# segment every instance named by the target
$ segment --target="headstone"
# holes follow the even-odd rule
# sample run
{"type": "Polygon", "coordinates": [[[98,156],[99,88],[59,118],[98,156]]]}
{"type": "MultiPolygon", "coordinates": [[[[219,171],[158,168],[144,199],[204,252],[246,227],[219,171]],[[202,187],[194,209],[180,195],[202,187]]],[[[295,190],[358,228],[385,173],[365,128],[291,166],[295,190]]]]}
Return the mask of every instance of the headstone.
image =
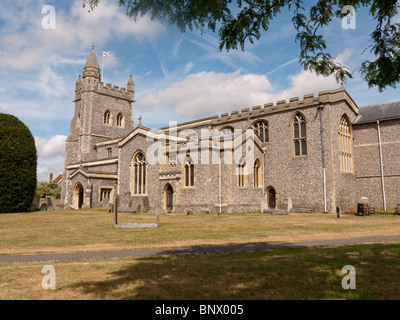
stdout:
{"type": "Polygon", "coordinates": [[[118,217],[117,219],[118,213],[118,196],[116,195],[115,194],[113,203],[114,223],[115,227],[118,223],[118,217]]]}
{"type": "Polygon", "coordinates": [[[261,202],[261,213],[264,213],[266,209],[266,204],[265,199],[262,199],[261,202]]]}
{"type": "Polygon", "coordinates": [[[289,195],[288,200],[288,210],[286,211],[291,212],[289,211],[293,208],[292,199],[289,195]]]}
{"type": "Polygon", "coordinates": [[[130,192],[128,192],[124,194],[121,200],[121,206],[124,207],[129,207],[130,205],[130,192]]]}
{"type": "Polygon", "coordinates": [[[341,208],[340,207],[336,207],[337,218],[340,218],[341,212],[341,208]]]}

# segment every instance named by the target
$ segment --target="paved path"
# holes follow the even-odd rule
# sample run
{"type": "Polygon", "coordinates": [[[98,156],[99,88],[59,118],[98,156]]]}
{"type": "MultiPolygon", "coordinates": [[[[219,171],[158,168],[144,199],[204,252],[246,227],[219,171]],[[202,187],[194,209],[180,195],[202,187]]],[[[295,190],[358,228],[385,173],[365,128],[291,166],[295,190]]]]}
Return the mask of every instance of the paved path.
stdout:
{"type": "Polygon", "coordinates": [[[106,258],[113,258],[134,257],[134,258],[145,257],[170,255],[191,254],[222,253],[237,252],[244,252],[268,250],[292,248],[318,247],[342,245],[362,244],[371,243],[377,243],[393,241],[400,241],[400,235],[383,236],[341,239],[325,240],[279,243],[265,243],[245,244],[231,245],[209,246],[185,248],[153,249],[113,251],[80,252],[70,253],[52,253],[48,254],[16,255],[0,255],[0,263],[32,262],[53,261],[82,260],[106,258]]]}

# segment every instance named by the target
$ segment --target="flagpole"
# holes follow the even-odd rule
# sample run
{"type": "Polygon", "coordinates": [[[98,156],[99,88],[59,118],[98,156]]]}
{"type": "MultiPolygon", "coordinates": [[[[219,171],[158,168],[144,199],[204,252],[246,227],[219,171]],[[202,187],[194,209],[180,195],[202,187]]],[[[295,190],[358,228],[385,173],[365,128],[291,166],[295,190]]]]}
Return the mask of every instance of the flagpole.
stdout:
{"type": "Polygon", "coordinates": [[[108,52],[104,52],[103,50],[102,55],[102,65],[101,70],[102,68],[101,73],[101,79],[104,83],[104,56],[109,56],[110,54],[110,52],[106,51],[108,52]]]}

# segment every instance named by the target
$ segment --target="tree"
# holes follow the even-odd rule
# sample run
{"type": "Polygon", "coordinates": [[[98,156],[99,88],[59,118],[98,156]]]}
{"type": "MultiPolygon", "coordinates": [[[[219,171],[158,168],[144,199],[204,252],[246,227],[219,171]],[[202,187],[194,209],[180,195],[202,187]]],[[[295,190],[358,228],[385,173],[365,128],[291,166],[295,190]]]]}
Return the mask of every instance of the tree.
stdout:
{"type": "Polygon", "coordinates": [[[58,199],[60,199],[60,193],[58,184],[52,181],[48,182],[39,182],[36,189],[36,196],[37,194],[40,198],[44,198],[47,196],[53,196],[57,198],[58,199]]]}
{"type": "MultiPolygon", "coordinates": [[[[334,75],[338,81],[353,77],[348,68],[337,61],[327,52],[327,43],[319,31],[336,17],[342,19],[347,16],[348,12],[341,13],[345,6],[352,6],[356,9],[362,6],[369,7],[369,11],[376,24],[375,29],[370,36],[372,43],[370,50],[374,55],[376,59],[372,61],[366,60],[360,65],[360,71],[363,77],[370,87],[377,86],[381,92],[388,86],[396,87],[400,80],[400,24],[392,21],[393,17],[397,14],[400,7],[398,0],[387,1],[379,0],[319,0],[307,10],[303,6],[303,0],[156,0],[117,0],[120,6],[125,6],[127,15],[135,19],[146,14],[155,19],[175,25],[182,31],[197,29],[202,31],[207,28],[215,32],[217,28],[220,42],[220,49],[230,50],[240,48],[244,50],[247,41],[251,43],[260,39],[263,31],[267,31],[274,18],[280,14],[284,8],[289,9],[292,15],[292,21],[297,33],[296,40],[300,46],[300,52],[299,61],[304,68],[325,76],[334,75]]],[[[83,6],[89,5],[89,11],[94,10],[101,0],[83,0],[83,6]]]]}
{"type": "Polygon", "coordinates": [[[37,164],[37,152],[34,139],[30,131],[25,124],[15,117],[11,115],[0,113],[0,213],[11,212],[23,212],[29,210],[34,196],[37,182],[36,174],[37,164]]]}

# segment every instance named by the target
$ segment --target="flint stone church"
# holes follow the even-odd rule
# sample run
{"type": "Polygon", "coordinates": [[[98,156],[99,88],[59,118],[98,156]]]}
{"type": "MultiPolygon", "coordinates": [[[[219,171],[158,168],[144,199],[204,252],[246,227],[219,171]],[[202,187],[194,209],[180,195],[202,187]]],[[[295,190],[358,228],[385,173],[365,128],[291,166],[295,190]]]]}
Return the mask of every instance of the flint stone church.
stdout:
{"type": "Polygon", "coordinates": [[[100,69],[93,46],[82,74],[75,83],[75,110],[66,144],[65,167],[63,175],[62,200],[64,207],[73,209],[109,206],[118,195],[118,206],[146,212],[217,212],[230,213],[266,210],[330,212],[356,210],[358,202],[364,201],[378,209],[393,210],[400,201],[400,101],[359,107],[343,87],[293,98],[235,111],[155,130],[143,126],[139,116],[137,124],[134,117],[134,83],[131,75],[125,89],[101,82],[100,69]]]}

